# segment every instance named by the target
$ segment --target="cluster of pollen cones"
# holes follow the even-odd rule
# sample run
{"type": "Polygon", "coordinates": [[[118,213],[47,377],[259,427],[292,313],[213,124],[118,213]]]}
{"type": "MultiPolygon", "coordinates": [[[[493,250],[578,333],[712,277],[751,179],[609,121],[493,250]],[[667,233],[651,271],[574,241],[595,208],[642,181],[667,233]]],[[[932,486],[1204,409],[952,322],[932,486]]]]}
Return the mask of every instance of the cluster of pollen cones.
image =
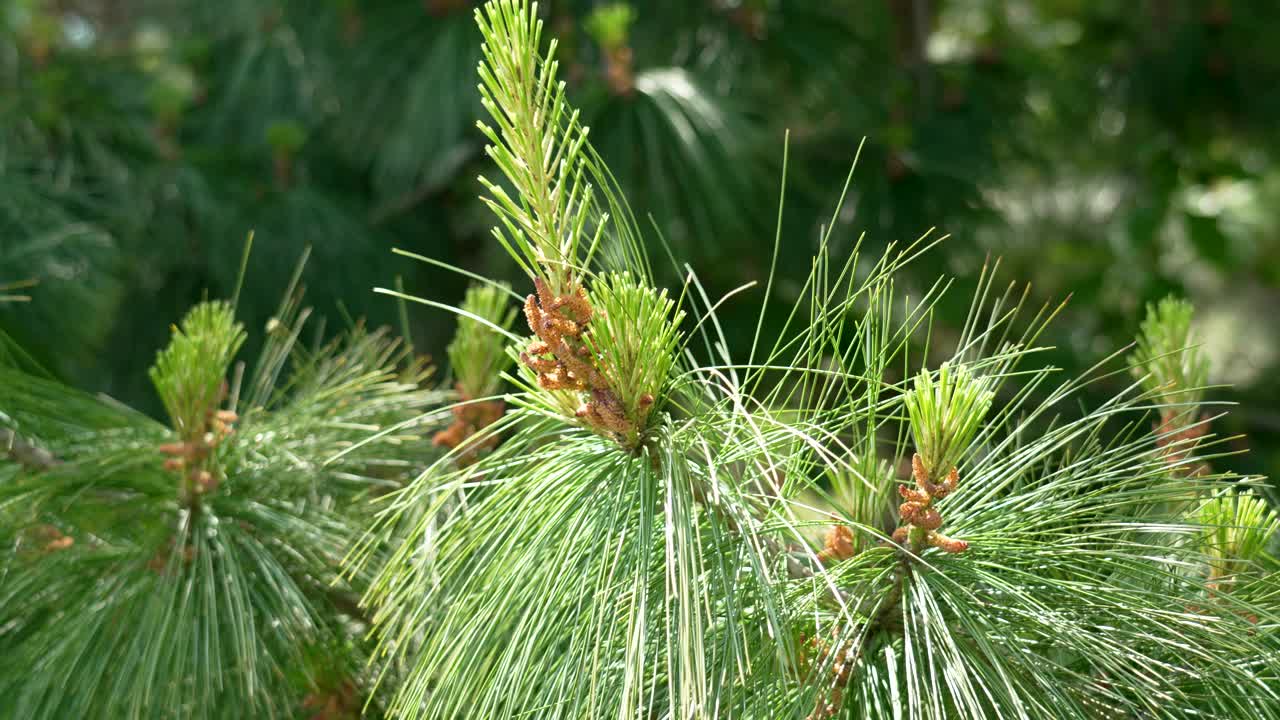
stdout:
{"type": "MultiPolygon", "coordinates": [[[[917,553],[928,547],[936,547],[947,553],[958,553],[967,550],[970,545],[965,541],[946,537],[937,531],[943,523],[941,515],[932,505],[934,501],[944,498],[956,489],[959,479],[958,471],[954,466],[940,483],[934,483],[923,461],[917,453],[912,460],[912,473],[917,487],[898,486],[898,490],[904,501],[898,508],[902,525],[893,533],[893,541],[898,545],[917,553]]],[[[832,663],[832,680],[829,692],[819,694],[816,707],[807,720],[823,720],[834,717],[841,709],[843,688],[848,684],[852,669],[858,658],[858,644],[851,641],[843,644],[813,643],[823,663],[832,663]]],[[[818,553],[818,558],[824,565],[853,557],[858,551],[852,528],[845,525],[836,525],[827,532],[823,549],[818,553]]],[[[900,591],[899,585],[895,591],[895,599],[900,591]]]]}
{"type": "Polygon", "coordinates": [[[1199,440],[1207,434],[1209,428],[1207,423],[1200,422],[1198,417],[1183,417],[1175,409],[1162,409],[1160,420],[1155,426],[1156,442],[1158,446],[1165,449],[1164,460],[1171,466],[1181,466],[1183,474],[1194,477],[1205,475],[1211,472],[1209,465],[1202,461],[1181,465],[1193,455],[1199,440]]]}
{"type": "Polygon", "coordinates": [[[936,547],[948,553],[958,553],[967,550],[969,545],[966,541],[949,538],[936,531],[942,526],[942,518],[936,509],[932,507],[932,502],[943,498],[955,490],[959,479],[958,470],[953,466],[942,483],[933,483],[921,457],[917,453],[912,460],[912,469],[917,489],[899,485],[898,490],[904,500],[899,509],[902,525],[893,534],[894,541],[902,546],[910,541],[913,550],[918,552],[926,547],[936,547]]]}
{"type": "MultiPolygon", "coordinates": [[[[169,456],[164,462],[164,469],[187,474],[187,492],[192,495],[199,495],[215,490],[218,483],[217,477],[205,467],[205,461],[221,442],[234,431],[233,424],[239,419],[234,411],[210,409],[206,415],[203,425],[190,433],[190,438],[180,442],[161,444],[158,449],[163,454],[169,456]]],[[[218,403],[226,398],[225,381],[219,393],[218,403]]]]}
{"type": "Polygon", "coordinates": [[[535,278],[536,293],[527,297],[524,310],[529,327],[536,337],[520,356],[522,362],[537,373],[539,385],[546,390],[568,390],[584,393],[589,397],[576,411],[577,417],[585,424],[608,435],[623,438],[635,437],[655,399],[647,394],[639,398],[638,418],[629,417],[624,405],[598,368],[599,360],[588,346],[584,337],[594,312],[583,286],[577,285],[562,295],[555,295],[543,279],[535,278]]]}

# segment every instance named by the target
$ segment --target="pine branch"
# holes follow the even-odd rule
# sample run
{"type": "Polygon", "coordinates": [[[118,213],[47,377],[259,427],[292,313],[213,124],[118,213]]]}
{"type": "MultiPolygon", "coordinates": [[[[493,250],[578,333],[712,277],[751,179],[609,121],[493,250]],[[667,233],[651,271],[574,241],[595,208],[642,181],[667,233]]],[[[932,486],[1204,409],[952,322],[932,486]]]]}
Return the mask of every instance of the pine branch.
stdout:
{"type": "Polygon", "coordinates": [[[219,408],[236,397],[224,381],[242,333],[225,303],[198,305],[159,357],[153,377],[175,424],[168,429],[125,407],[3,369],[4,413],[39,436],[63,462],[32,478],[0,466],[0,631],[0,714],[34,718],[192,717],[288,716],[330,686],[365,696],[360,625],[371,622],[354,603],[368,576],[338,583],[336,565],[373,513],[366,501],[401,485],[430,451],[433,413],[448,394],[423,386],[430,373],[411,367],[405,347],[387,333],[357,326],[331,344],[310,348],[295,343],[306,315],[292,289],[238,414],[219,408]]]}
{"type": "MultiPolygon", "coordinates": [[[[483,103],[498,129],[479,123],[491,143],[485,149],[517,192],[515,200],[498,184],[481,179],[488,193],[484,200],[502,224],[493,233],[534,282],[536,292],[527,296],[523,312],[535,339],[520,354],[522,364],[531,369],[548,405],[618,443],[625,451],[636,452],[643,443],[649,417],[677,355],[679,317],[671,300],[624,274],[587,282],[592,253],[610,228],[608,217],[598,209],[590,180],[602,179],[610,205],[625,209],[625,203],[607,191],[609,172],[599,164],[587,142],[587,132],[564,96],[565,85],[557,79],[556,43],[553,39],[545,55],[540,55],[542,24],[535,7],[521,0],[496,0],[475,13],[484,39],[484,60],[479,67],[483,103]],[[585,251],[581,248],[592,225],[595,233],[585,251]]],[[[629,235],[621,224],[614,232],[629,235]]]]}

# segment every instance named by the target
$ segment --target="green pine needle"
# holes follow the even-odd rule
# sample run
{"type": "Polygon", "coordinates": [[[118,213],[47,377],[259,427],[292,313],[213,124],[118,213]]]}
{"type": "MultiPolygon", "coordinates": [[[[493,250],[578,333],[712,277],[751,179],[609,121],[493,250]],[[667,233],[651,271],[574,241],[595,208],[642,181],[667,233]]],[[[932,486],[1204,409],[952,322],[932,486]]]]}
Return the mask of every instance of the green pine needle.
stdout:
{"type": "Polygon", "coordinates": [[[569,108],[564,95],[565,84],[557,79],[558,64],[553,58],[557,44],[553,40],[545,55],[540,54],[542,23],[537,17],[537,8],[521,0],[496,0],[475,11],[483,39],[484,61],[479,65],[481,102],[495,124],[477,123],[490,142],[485,150],[517,192],[514,198],[499,184],[480,178],[489,194],[482,199],[502,221],[493,234],[530,276],[542,277],[557,295],[570,288],[569,279],[583,271],[604,227],[594,203],[586,140],[588,130],[579,124],[577,111],[569,108]],[[591,238],[589,220],[598,221],[591,238]]]}
{"type": "Polygon", "coordinates": [[[621,400],[627,413],[643,428],[650,409],[666,389],[668,377],[674,366],[680,350],[681,336],[678,329],[684,315],[664,290],[659,291],[641,284],[633,275],[623,272],[601,275],[592,284],[589,297],[597,313],[587,336],[587,345],[601,361],[602,373],[621,400]]]}
{"type": "Polygon", "coordinates": [[[1280,534],[1280,516],[1260,497],[1250,492],[1222,491],[1202,504],[1199,511],[1199,521],[1204,527],[1206,549],[1212,559],[1213,575],[1220,577],[1231,577],[1247,571],[1255,564],[1264,559],[1270,542],[1280,534]]]}

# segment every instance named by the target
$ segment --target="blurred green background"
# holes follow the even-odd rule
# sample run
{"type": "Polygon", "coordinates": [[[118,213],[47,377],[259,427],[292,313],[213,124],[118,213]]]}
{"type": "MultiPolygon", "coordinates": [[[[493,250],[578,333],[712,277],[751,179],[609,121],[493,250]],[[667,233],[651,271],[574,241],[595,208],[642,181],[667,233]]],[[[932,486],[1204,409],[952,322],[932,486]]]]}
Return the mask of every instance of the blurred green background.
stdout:
{"type": "MultiPolygon", "coordinates": [[[[984,259],[1002,257],[1001,279],[1030,281],[1032,305],[1073,297],[1050,336],[1053,363],[1076,372],[1132,340],[1145,304],[1170,293],[1193,299],[1216,382],[1233,384],[1213,396],[1240,404],[1215,430],[1248,435],[1233,445],[1251,453],[1225,461],[1239,471],[1280,474],[1280,95],[1280,6],[1269,0],[635,0],[631,3],[550,0],[541,4],[550,32],[560,37],[564,75],[600,149],[641,217],[701,274],[713,296],[768,273],[785,131],[792,137],[789,188],[775,301],[793,302],[862,137],[867,140],[836,235],[845,252],[864,230],[868,249],[917,238],[932,226],[953,237],[910,269],[902,289],[920,291],[943,272],[959,278],[937,321],[943,333],[959,326],[984,259]]],[[[478,40],[468,0],[3,0],[0,20],[0,327],[60,378],[158,413],[145,371],[176,319],[205,293],[224,298],[234,290],[246,233],[257,232],[241,308],[251,326],[267,323],[297,258],[310,246],[309,299],[334,329],[362,315],[377,324],[396,321],[396,304],[371,288],[396,284],[446,303],[462,298],[463,278],[392,254],[395,246],[487,274],[514,278],[514,269],[491,238],[475,175],[488,170],[476,121],[478,40]]],[[[413,312],[412,337],[419,348],[440,357],[453,320],[441,312],[413,312]]],[[[730,341],[749,344],[757,303],[739,298],[723,311],[730,341]]],[[[1127,381],[1123,375],[1096,390],[1099,397],[1127,381]]]]}

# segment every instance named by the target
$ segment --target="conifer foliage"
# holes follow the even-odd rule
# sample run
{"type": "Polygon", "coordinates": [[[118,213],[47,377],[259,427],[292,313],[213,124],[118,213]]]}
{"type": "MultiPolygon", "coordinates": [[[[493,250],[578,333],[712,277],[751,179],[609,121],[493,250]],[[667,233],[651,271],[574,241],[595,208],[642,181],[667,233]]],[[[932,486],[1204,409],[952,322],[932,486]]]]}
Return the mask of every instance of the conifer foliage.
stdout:
{"type": "Polygon", "coordinates": [[[385,332],[353,327],[334,343],[313,347],[300,342],[308,318],[294,280],[253,366],[234,362],[246,334],[229,302],[205,302],[193,308],[156,359],[150,375],[170,417],[167,426],[105,398],[88,396],[9,366],[0,367],[0,418],[13,463],[0,463],[0,714],[14,718],[168,718],[357,717],[364,702],[364,656],[360,646],[359,580],[335,584],[339,561],[369,521],[369,498],[399,487],[430,447],[427,431],[436,420],[419,418],[446,398],[429,384],[430,368],[412,360],[405,345],[385,332]],[[397,430],[369,442],[370,432],[390,427],[397,430]]]}
{"type": "MultiPolygon", "coordinates": [[[[1131,364],[1141,379],[1098,409],[1079,412],[1074,401],[1087,386],[1122,369],[1115,355],[1082,377],[1063,379],[1037,361],[1039,336],[1059,308],[1027,314],[1017,292],[993,292],[994,271],[984,272],[966,326],[953,347],[917,353],[948,283],[908,299],[895,292],[894,275],[929,249],[927,238],[867,261],[834,262],[832,232],[823,233],[803,302],[790,310],[779,338],[758,337],[746,358],[732,358],[718,332],[716,309],[691,272],[677,303],[654,288],[631,215],[570,106],[536,8],[524,0],[492,0],[476,14],[484,41],[480,91],[494,125],[481,125],[506,184],[485,181],[498,239],[530,277],[525,312],[531,337],[516,344],[521,364],[497,449],[470,465],[441,461],[391,497],[376,526],[349,559],[350,573],[376,567],[373,547],[398,544],[367,593],[379,650],[402,672],[384,677],[397,718],[943,718],[1280,717],[1280,619],[1274,562],[1261,539],[1274,532],[1275,516],[1248,493],[1257,480],[1212,473],[1218,440],[1206,433],[1173,462],[1161,426],[1174,407],[1203,403],[1203,376],[1187,348],[1147,339],[1131,364]],[[1172,387],[1161,374],[1166,367],[1188,368],[1172,387]],[[886,513],[895,484],[902,505],[886,513]]],[[[1179,313],[1161,312],[1144,329],[1148,337],[1178,337],[1179,313]]]]}
{"type": "MultiPolygon", "coordinates": [[[[772,267],[809,265],[793,306],[761,305],[748,352],[733,353],[717,312],[743,298],[710,296],[694,270],[673,259],[671,273],[653,271],[645,235],[571,102],[537,7],[528,0],[489,0],[479,11],[479,103],[490,119],[479,127],[498,178],[480,179],[497,243],[526,277],[524,288],[483,280],[462,303],[444,390],[407,340],[356,325],[331,344],[303,342],[309,318],[295,277],[279,309],[261,331],[237,323],[238,300],[197,304],[158,355],[149,375],[168,417],[166,423],[53,382],[4,335],[0,347],[0,718],[388,718],[909,719],[1280,718],[1280,519],[1255,490],[1261,480],[1214,469],[1226,446],[1212,431],[1207,362],[1195,347],[1191,306],[1172,299],[1152,307],[1132,355],[1114,354],[1076,378],[1048,366],[1041,339],[1062,306],[1027,307],[1025,291],[996,289],[997,265],[982,269],[972,298],[958,299],[946,278],[911,292],[898,279],[937,243],[929,234],[874,254],[837,233],[850,183],[807,258],[778,231],[772,267]],[[933,335],[935,314],[968,304],[968,319],[958,333],[933,335]],[[1081,408],[1080,399],[1120,377],[1131,383],[1096,408],[1081,408]],[[241,345],[260,331],[263,348],[253,366],[236,362],[241,345]]],[[[655,78],[634,71],[624,7],[602,6],[589,27],[606,55],[611,93],[654,97],[655,78]]],[[[279,183],[290,185],[304,136],[282,124],[271,135],[279,183]]],[[[427,2],[442,34],[460,34],[455,2],[427,2]]],[[[381,175],[420,174],[391,154],[372,160],[381,175]]],[[[789,146],[784,146],[780,215],[786,205],[789,146]]],[[[732,16],[754,28],[749,3],[732,16]]]]}

